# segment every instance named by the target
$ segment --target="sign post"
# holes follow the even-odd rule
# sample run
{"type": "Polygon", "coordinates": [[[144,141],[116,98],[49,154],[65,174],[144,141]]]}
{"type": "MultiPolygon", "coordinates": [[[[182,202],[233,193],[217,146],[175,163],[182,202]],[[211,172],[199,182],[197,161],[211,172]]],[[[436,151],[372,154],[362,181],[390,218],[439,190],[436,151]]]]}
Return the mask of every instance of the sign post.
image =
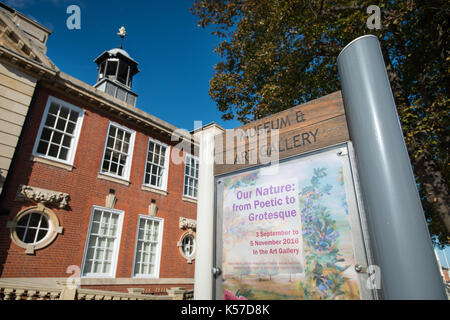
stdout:
{"type": "Polygon", "coordinates": [[[364,36],[352,42],[343,50],[337,60],[343,90],[321,98],[222,133],[216,130],[201,141],[201,150],[216,161],[200,168],[199,185],[198,225],[199,245],[196,266],[196,299],[447,299],[445,294],[409,160],[378,40],[375,36],[364,36]]]}
{"type": "Polygon", "coordinates": [[[214,242],[214,236],[213,232],[214,226],[214,173],[214,136],[223,132],[223,130],[219,125],[211,124],[202,128],[195,136],[199,140],[200,148],[199,152],[200,156],[199,177],[198,194],[201,195],[198,200],[197,207],[197,231],[196,236],[197,240],[194,289],[194,299],[199,300],[212,300],[212,295],[213,277],[211,270],[213,262],[214,242]]]}
{"type": "Polygon", "coordinates": [[[380,267],[383,298],[388,299],[446,299],[445,293],[434,254],[421,203],[397,113],[378,38],[371,35],[356,39],[343,50],[338,58],[338,65],[350,137],[354,145],[363,198],[367,214],[368,226],[376,264],[380,267]]]}

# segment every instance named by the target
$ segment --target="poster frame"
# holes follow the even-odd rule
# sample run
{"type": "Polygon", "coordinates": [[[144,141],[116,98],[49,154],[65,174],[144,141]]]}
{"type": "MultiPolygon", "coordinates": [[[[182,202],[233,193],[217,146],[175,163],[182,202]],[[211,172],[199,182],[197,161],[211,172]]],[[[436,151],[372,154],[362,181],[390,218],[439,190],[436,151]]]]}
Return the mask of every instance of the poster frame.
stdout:
{"type": "MultiPolygon", "coordinates": [[[[380,299],[376,288],[367,286],[369,279],[369,275],[366,270],[368,266],[373,265],[373,260],[367,226],[362,196],[359,184],[358,176],[354,158],[355,157],[353,147],[351,141],[346,142],[332,145],[309,152],[296,155],[279,160],[279,164],[309,157],[323,153],[335,151],[340,155],[346,157],[348,161],[343,161],[343,165],[345,181],[345,190],[348,196],[349,213],[351,211],[351,225],[355,259],[355,265],[359,264],[363,267],[363,271],[357,273],[361,300],[373,300],[380,299]]],[[[215,187],[214,198],[214,237],[213,268],[216,272],[213,272],[214,282],[213,280],[212,296],[214,300],[222,300],[222,272],[223,232],[223,180],[227,177],[271,166],[269,164],[257,165],[216,176],[214,183],[215,187]]]]}

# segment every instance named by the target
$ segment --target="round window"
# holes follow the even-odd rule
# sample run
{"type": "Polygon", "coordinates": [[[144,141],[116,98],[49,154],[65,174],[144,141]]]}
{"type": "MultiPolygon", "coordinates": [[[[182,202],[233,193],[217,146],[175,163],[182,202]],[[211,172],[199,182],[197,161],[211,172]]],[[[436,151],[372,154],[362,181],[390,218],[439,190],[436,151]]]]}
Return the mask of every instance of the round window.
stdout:
{"type": "Polygon", "coordinates": [[[186,257],[190,257],[192,256],[194,252],[195,240],[193,235],[190,234],[185,237],[184,238],[182,242],[182,248],[183,252],[186,257]]]}
{"type": "Polygon", "coordinates": [[[17,236],[19,240],[27,244],[36,244],[43,240],[49,233],[49,222],[47,216],[42,213],[38,212],[32,212],[25,215],[19,219],[16,225],[16,230],[17,236]]]}
{"type": "Polygon", "coordinates": [[[43,249],[49,245],[55,240],[57,236],[63,232],[63,228],[60,226],[58,218],[53,211],[40,204],[38,206],[25,209],[17,214],[12,221],[7,222],[7,227],[10,228],[11,239],[16,245],[26,250],[26,254],[34,254],[35,250],[43,249]]]}
{"type": "Polygon", "coordinates": [[[180,240],[177,244],[183,257],[187,260],[188,263],[192,263],[192,262],[195,258],[196,244],[195,235],[192,231],[188,231],[181,236],[180,240]]]}

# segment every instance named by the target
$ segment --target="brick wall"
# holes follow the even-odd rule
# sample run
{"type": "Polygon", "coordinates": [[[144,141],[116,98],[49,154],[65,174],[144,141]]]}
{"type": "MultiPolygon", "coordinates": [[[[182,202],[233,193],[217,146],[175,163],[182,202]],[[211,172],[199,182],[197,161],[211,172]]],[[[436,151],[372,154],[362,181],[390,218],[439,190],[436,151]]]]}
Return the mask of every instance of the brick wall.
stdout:
{"type": "Polygon", "coordinates": [[[450,282],[449,271],[449,269],[442,268],[443,274],[444,274],[444,278],[445,282],[450,282]]]}
{"type": "Polygon", "coordinates": [[[179,216],[196,220],[196,204],[182,200],[184,164],[176,165],[170,162],[167,192],[167,197],[141,189],[145,167],[148,137],[154,138],[168,144],[173,144],[166,138],[164,139],[129,123],[113,118],[106,113],[86,107],[65,95],[41,88],[31,112],[31,121],[25,126],[25,138],[22,145],[0,208],[10,209],[9,215],[0,216],[0,277],[8,278],[31,277],[68,277],[66,271],[68,266],[77,265],[81,267],[91,213],[94,205],[105,206],[105,199],[110,189],[114,189],[118,200],[114,208],[125,211],[122,230],[116,278],[131,278],[137,226],[139,214],[147,214],[151,199],[155,199],[158,210],[157,217],[164,218],[164,224],[160,271],[160,278],[194,278],[194,263],[188,264],[179,251],[177,243],[184,231],[179,228],[179,216]],[[15,195],[20,184],[62,192],[70,194],[69,210],[52,209],[56,214],[64,231],[51,245],[46,248],[36,251],[34,255],[26,255],[24,249],[18,247],[12,242],[6,225],[17,213],[33,204],[15,202],[15,195]],[[79,141],[72,172],[46,164],[33,162],[30,159],[47,100],[50,95],[85,109],[85,113],[79,141]],[[99,172],[109,119],[136,131],[136,135],[129,186],[96,178],[99,172]]]}

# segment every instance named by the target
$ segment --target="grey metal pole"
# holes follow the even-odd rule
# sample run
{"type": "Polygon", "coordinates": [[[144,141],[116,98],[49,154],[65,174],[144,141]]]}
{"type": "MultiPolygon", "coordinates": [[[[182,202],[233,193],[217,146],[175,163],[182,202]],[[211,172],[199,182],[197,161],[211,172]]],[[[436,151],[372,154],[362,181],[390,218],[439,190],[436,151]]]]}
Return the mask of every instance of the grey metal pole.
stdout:
{"type": "Polygon", "coordinates": [[[375,263],[380,267],[381,277],[381,291],[383,299],[447,299],[444,290],[438,267],[405,143],[392,92],[388,78],[378,38],[372,35],[357,38],[346,46],[338,58],[338,66],[349,131],[354,147],[372,247],[375,263]]]}

